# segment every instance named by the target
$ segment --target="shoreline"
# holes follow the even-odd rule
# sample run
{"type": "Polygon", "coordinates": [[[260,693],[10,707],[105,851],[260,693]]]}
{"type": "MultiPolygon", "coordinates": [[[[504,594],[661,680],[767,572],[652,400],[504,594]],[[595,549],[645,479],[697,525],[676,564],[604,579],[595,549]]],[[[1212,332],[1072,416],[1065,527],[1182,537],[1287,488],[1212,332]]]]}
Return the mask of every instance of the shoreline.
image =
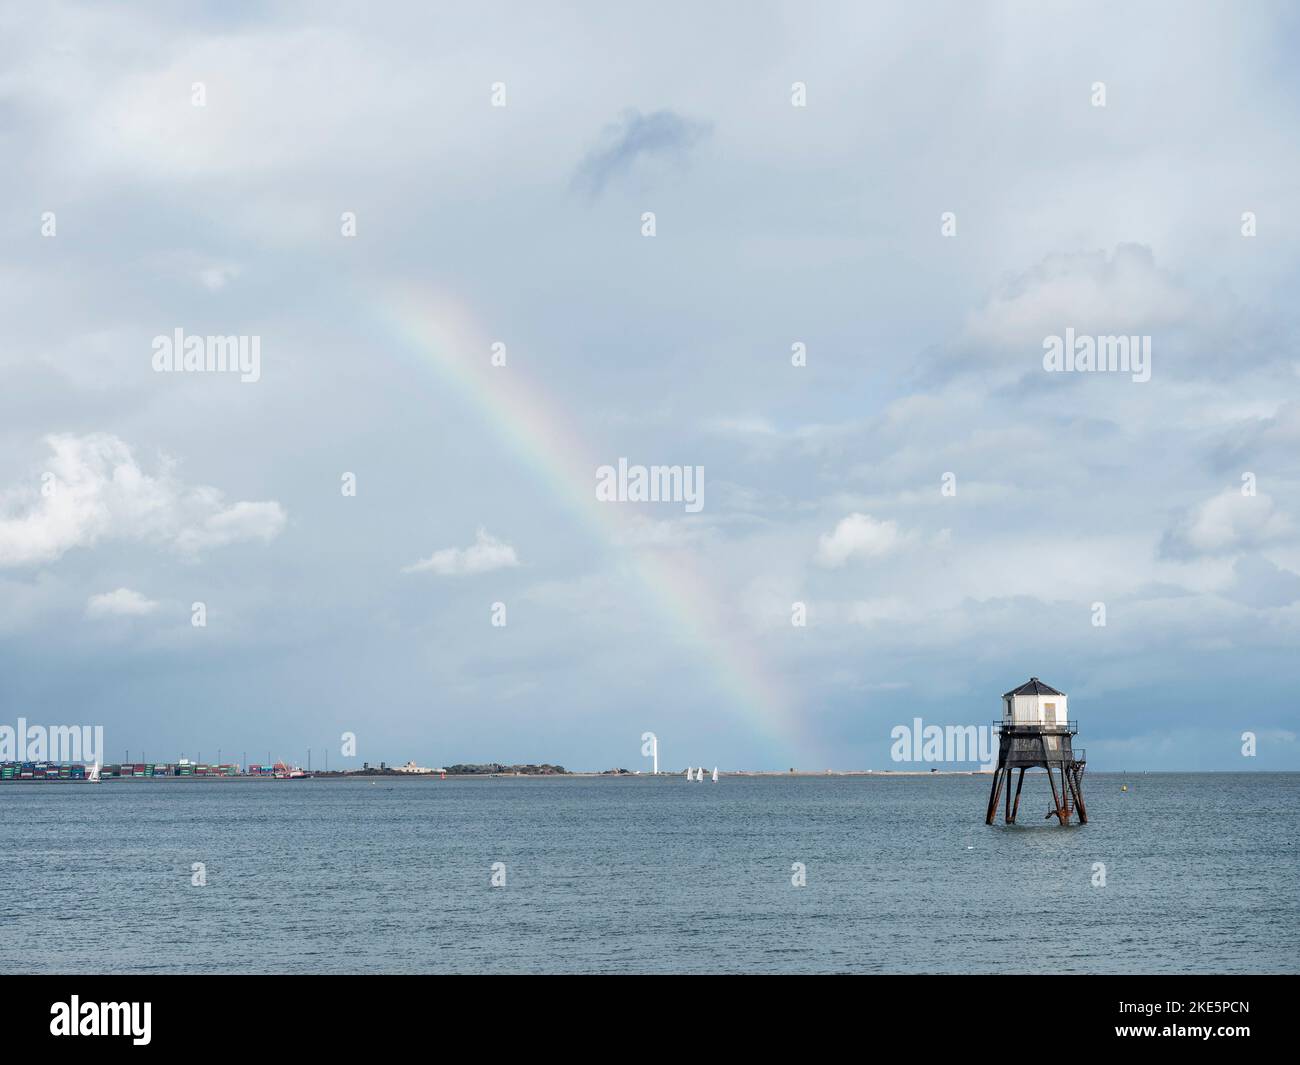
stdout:
{"type": "MultiPolygon", "coordinates": [[[[310,775],[294,778],[278,778],[252,775],[218,776],[107,777],[101,779],[100,784],[279,783],[307,780],[330,782],[344,782],[353,780],[403,782],[457,780],[576,779],[649,779],[656,775],[649,773],[616,774],[596,771],[572,771],[561,774],[436,774],[405,774],[363,773],[310,775]]],[[[815,778],[870,778],[885,779],[904,778],[971,777],[992,778],[992,770],[854,770],[832,771],[719,771],[719,779],[732,778],[808,779],[815,778]]],[[[1196,775],[1256,775],[1293,774],[1300,771],[1281,769],[1257,770],[1137,770],[1115,769],[1093,771],[1093,776],[1196,775]]],[[[0,780],[0,788],[9,785],[58,785],[95,783],[84,779],[59,778],[43,779],[13,779],[0,780]]],[[[661,773],[657,776],[664,779],[682,779],[683,773],[661,773]]]]}
{"type": "MultiPolygon", "coordinates": [[[[509,774],[505,773],[459,774],[390,774],[383,773],[311,774],[293,778],[278,778],[267,776],[241,775],[122,777],[103,777],[98,784],[206,783],[286,783],[305,780],[328,782],[344,782],[352,780],[387,781],[497,780],[604,779],[652,779],[656,774],[646,773],[617,774],[595,771],[572,771],[562,774],[509,774]]],[[[844,771],[719,771],[719,778],[752,778],[903,777],[991,776],[991,771],[977,770],[848,770],[844,771]]],[[[59,778],[41,779],[15,779],[0,780],[0,786],[11,784],[82,784],[95,783],[84,779],[59,778]]],[[[683,778],[683,773],[661,773],[657,776],[664,779],[683,778]]]]}

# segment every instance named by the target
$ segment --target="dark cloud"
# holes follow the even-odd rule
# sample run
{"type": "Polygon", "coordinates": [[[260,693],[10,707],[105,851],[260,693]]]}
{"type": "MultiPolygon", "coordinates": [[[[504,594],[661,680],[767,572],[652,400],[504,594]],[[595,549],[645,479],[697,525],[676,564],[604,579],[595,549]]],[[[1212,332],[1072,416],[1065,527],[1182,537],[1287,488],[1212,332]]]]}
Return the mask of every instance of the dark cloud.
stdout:
{"type": "Polygon", "coordinates": [[[1266,608],[1287,606],[1300,599],[1300,576],[1275,564],[1262,556],[1249,555],[1238,558],[1234,564],[1235,587],[1227,593],[1229,598],[1254,608],[1266,608]]]}
{"type": "Polygon", "coordinates": [[[661,110],[646,115],[632,108],[603,131],[599,144],[589,151],[578,167],[572,182],[573,188],[593,200],[599,197],[611,181],[625,176],[648,161],[662,161],[674,165],[682,164],[693,147],[710,134],[712,126],[708,123],[686,119],[670,110],[661,110]]]}
{"type": "Polygon", "coordinates": [[[1300,447],[1300,401],[1291,400],[1282,404],[1272,417],[1243,420],[1230,427],[1210,455],[1210,467],[1218,472],[1249,469],[1256,465],[1278,471],[1300,472],[1296,459],[1300,447]]]}

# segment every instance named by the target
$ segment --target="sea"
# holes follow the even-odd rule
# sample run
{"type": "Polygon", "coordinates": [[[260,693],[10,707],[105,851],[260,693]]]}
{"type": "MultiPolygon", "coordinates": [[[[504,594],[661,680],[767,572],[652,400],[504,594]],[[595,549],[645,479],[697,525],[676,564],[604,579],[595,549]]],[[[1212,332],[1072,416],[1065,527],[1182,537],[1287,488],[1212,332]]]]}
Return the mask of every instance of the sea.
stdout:
{"type": "Polygon", "coordinates": [[[1296,973],[1300,964],[1300,774],[1088,774],[1083,778],[1090,823],[1066,828],[1043,818],[1051,802],[1045,776],[1027,774],[1017,826],[984,826],[988,776],[723,776],[717,784],[670,776],[229,781],[125,781],[0,785],[0,971],[31,973],[1296,973]]]}

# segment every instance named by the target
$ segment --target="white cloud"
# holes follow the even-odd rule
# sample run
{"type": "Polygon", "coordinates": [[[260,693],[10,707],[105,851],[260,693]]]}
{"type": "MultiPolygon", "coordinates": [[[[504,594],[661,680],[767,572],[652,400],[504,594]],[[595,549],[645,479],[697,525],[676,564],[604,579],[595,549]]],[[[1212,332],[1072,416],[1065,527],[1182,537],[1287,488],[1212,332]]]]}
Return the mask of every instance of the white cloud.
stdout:
{"type": "Polygon", "coordinates": [[[429,557],[404,568],[404,573],[431,572],[441,576],[460,576],[475,575],[518,566],[519,562],[514,548],[490,535],[485,529],[481,528],[476,533],[476,543],[466,548],[447,548],[439,550],[429,557]]]}
{"type": "Polygon", "coordinates": [[[108,433],[82,436],[54,435],[45,438],[52,452],[43,469],[39,487],[27,486],[0,492],[0,568],[55,562],[71,549],[93,546],[102,540],[125,540],[167,545],[186,553],[253,539],[271,540],[283,530],[287,515],[277,502],[225,504],[223,494],[213,487],[185,485],[176,475],[173,462],[163,457],[158,474],[144,472],[126,442],[108,433]]]}
{"type": "Polygon", "coordinates": [[[897,524],[892,520],[880,521],[862,513],[853,513],[840,521],[831,533],[822,535],[819,539],[816,561],[821,565],[830,568],[838,568],[853,558],[879,558],[891,553],[901,544],[903,539],[899,532],[897,524]]]}
{"type": "Polygon", "coordinates": [[[253,502],[241,501],[227,508],[217,510],[207,516],[199,525],[184,530],[177,536],[177,544],[182,550],[195,551],[205,548],[219,547],[243,541],[261,540],[268,543],[282,531],[286,521],[285,512],[278,502],[253,502]]]}
{"type": "Polygon", "coordinates": [[[131,589],[120,588],[112,592],[91,596],[86,607],[86,616],[96,618],[115,616],[143,616],[155,612],[160,604],[131,589]]]}
{"type": "Polygon", "coordinates": [[[215,264],[203,268],[199,272],[199,279],[202,285],[210,291],[216,292],[223,289],[240,274],[238,267],[227,264],[215,264]]]}
{"type": "Polygon", "coordinates": [[[1121,333],[1146,333],[1159,326],[1186,321],[1195,306],[1191,296],[1168,274],[1157,267],[1151,249],[1138,245],[1119,245],[1111,256],[1103,252],[1050,256],[997,293],[968,323],[968,334],[973,340],[1016,351],[1027,344],[1035,347],[1044,336],[1059,334],[1069,325],[1080,332],[1121,333]]]}
{"type": "Polygon", "coordinates": [[[1291,531],[1291,522],[1277,509],[1270,495],[1245,496],[1237,489],[1229,488],[1186,512],[1165,535],[1162,545],[1162,553],[1174,557],[1222,554],[1259,547],[1287,536],[1291,531]]]}

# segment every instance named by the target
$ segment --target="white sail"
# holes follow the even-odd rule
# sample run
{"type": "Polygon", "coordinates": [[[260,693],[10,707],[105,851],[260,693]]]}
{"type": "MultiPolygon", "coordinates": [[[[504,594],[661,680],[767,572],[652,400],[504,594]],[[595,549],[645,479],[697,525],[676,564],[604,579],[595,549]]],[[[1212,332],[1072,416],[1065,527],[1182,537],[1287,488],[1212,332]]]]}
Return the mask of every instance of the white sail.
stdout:
{"type": "Polygon", "coordinates": [[[717,783],[719,779],[718,768],[715,766],[713,770],[712,777],[712,782],[717,783]]]}
{"type": "Polygon", "coordinates": [[[86,778],[88,782],[101,782],[101,768],[98,762],[88,769],[86,778]]]}

